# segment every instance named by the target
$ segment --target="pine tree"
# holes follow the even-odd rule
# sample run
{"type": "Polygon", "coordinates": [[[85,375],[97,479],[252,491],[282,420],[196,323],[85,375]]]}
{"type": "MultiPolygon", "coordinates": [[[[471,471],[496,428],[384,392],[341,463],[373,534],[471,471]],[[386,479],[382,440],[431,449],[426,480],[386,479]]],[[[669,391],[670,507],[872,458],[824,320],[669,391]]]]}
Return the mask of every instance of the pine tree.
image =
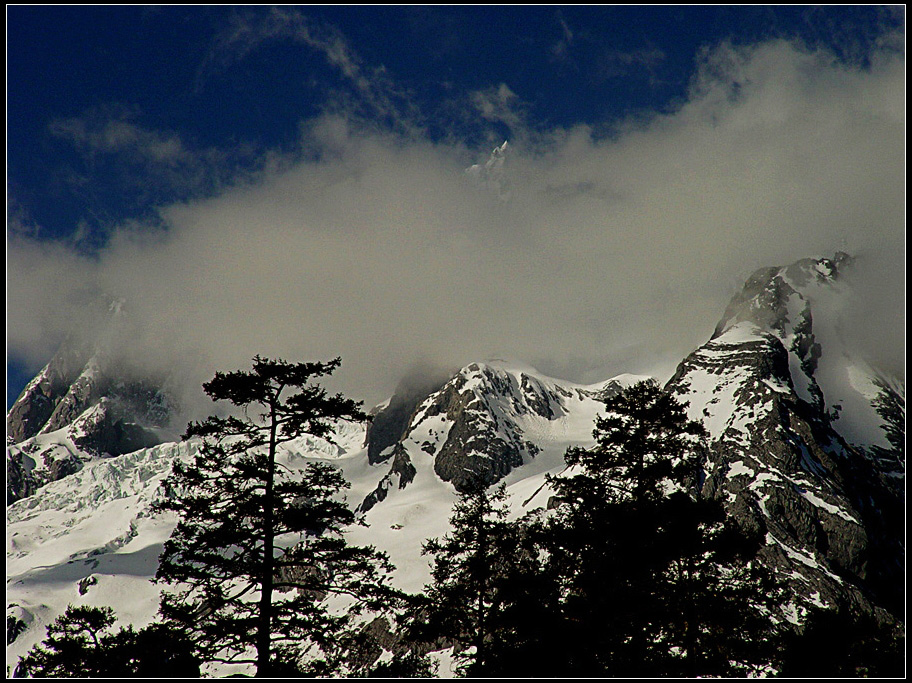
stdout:
{"type": "Polygon", "coordinates": [[[800,628],[787,634],[779,666],[779,675],[786,677],[843,678],[875,677],[880,678],[903,678],[905,674],[905,646],[904,625],[882,617],[879,621],[874,614],[860,612],[844,601],[825,608],[814,608],[809,612],[800,628]]]}
{"type": "Polygon", "coordinates": [[[756,558],[763,541],[761,534],[748,534],[727,517],[720,502],[676,492],[662,506],[662,523],[657,534],[664,549],[663,569],[655,586],[656,621],[661,637],[650,650],[651,660],[660,666],[663,674],[683,677],[756,675],[765,673],[776,657],[781,635],[776,623],[787,600],[786,588],[756,558]]]}
{"type": "Polygon", "coordinates": [[[566,675],[562,657],[553,657],[553,650],[563,637],[559,616],[560,596],[558,585],[547,572],[541,544],[541,511],[534,511],[526,516],[507,524],[498,547],[494,565],[496,569],[492,582],[496,598],[496,609],[489,620],[491,634],[484,651],[484,660],[468,670],[469,675],[485,675],[495,677],[562,677],[566,675]]]}
{"type": "Polygon", "coordinates": [[[384,582],[392,568],[385,556],[372,548],[348,545],[342,532],[358,520],[339,495],[348,485],[337,469],[322,463],[311,463],[302,471],[293,471],[277,462],[280,445],[307,434],[331,441],[336,422],[366,420],[359,404],[340,395],[330,396],[314,379],[332,373],[341,361],[293,364],[255,357],[252,370],[218,374],[203,387],[212,400],[225,400],[242,409],[239,416],[213,417],[189,426],[185,438],[202,437],[192,465],[177,463],[164,488],[172,493],[156,509],[175,512],[180,518],[161,555],[156,581],[173,584],[176,590],[163,592],[160,610],[165,622],[181,626],[191,637],[204,661],[254,664],[258,676],[298,671],[302,653],[307,652],[306,672],[329,675],[341,667],[346,632],[353,616],[363,609],[382,610],[395,596],[384,582]],[[349,602],[348,611],[330,611],[325,598],[336,596],[349,602]]]}
{"type": "Polygon", "coordinates": [[[43,643],[34,647],[20,661],[16,670],[16,677],[100,677],[106,674],[102,669],[104,659],[94,656],[106,639],[111,637],[110,630],[116,620],[112,608],[75,607],[71,605],[56,621],[48,626],[46,639],[43,643]]]}
{"type": "Polygon", "coordinates": [[[137,632],[131,627],[121,628],[117,633],[111,630],[117,618],[109,607],[75,607],[71,606],[48,627],[45,641],[31,649],[20,661],[15,672],[16,677],[99,677],[114,678],[137,677],[199,677],[199,662],[190,650],[190,644],[178,633],[162,624],[154,623],[137,632]]]}
{"type": "Polygon", "coordinates": [[[688,419],[684,407],[652,380],[646,380],[635,384],[613,396],[604,398],[605,413],[597,416],[593,435],[597,443],[591,448],[569,448],[564,458],[568,465],[580,471],[580,475],[549,480],[561,499],[571,500],[575,497],[584,497],[594,502],[628,502],[635,505],[663,500],[671,490],[679,489],[695,475],[698,465],[698,446],[706,431],[700,423],[688,419]]]}
{"type": "Polygon", "coordinates": [[[442,538],[427,540],[422,551],[433,558],[432,581],[418,605],[410,634],[415,641],[437,642],[453,645],[461,674],[474,675],[497,675],[492,664],[492,653],[502,653],[504,640],[509,638],[508,583],[520,581],[525,559],[517,525],[507,522],[506,492],[503,484],[490,492],[480,481],[462,491],[449,521],[453,530],[442,538]]]}
{"type": "Polygon", "coordinates": [[[607,412],[596,420],[594,447],[567,450],[568,476],[548,478],[555,492],[556,511],[543,527],[542,544],[547,560],[545,570],[559,586],[561,595],[558,619],[566,675],[650,676],[655,675],[732,675],[772,658],[774,646],[770,613],[783,598],[769,574],[752,561],[758,545],[726,519],[719,502],[702,499],[699,494],[699,457],[704,429],[686,417],[685,407],[653,382],[641,382],[604,401],[607,412]]]}

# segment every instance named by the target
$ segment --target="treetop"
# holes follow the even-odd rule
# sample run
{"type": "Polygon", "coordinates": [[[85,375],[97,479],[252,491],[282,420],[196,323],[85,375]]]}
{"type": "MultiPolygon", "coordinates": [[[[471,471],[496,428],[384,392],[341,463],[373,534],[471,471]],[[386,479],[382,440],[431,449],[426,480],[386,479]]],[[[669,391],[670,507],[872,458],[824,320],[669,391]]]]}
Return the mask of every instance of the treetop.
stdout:
{"type": "Polygon", "coordinates": [[[327,362],[317,362],[289,363],[283,360],[263,358],[258,355],[253,358],[252,371],[240,370],[226,373],[217,372],[212,380],[203,384],[204,391],[214,400],[227,400],[239,406],[247,405],[253,402],[268,403],[276,398],[284,387],[304,388],[313,378],[329,375],[341,365],[341,358],[337,357],[327,362]]]}

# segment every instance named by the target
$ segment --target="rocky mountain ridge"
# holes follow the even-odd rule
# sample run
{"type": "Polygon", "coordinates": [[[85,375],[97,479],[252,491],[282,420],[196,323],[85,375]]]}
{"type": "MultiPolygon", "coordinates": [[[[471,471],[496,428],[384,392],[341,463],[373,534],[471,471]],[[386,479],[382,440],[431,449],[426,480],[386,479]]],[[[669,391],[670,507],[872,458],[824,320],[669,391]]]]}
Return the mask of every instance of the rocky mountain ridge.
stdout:
{"type": "Polygon", "coordinates": [[[112,304],[97,339],[85,341],[72,336],[65,341],[51,360],[25,388],[7,414],[7,505],[32,494],[41,486],[78,471],[87,460],[121,455],[177,438],[168,428],[177,411],[174,400],[161,379],[144,376],[111,351],[110,337],[116,332],[121,314],[121,306],[112,304]]]}
{"type": "MultiPolygon", "coordinates": [[[[814,604],[833,604],[840,595],[868,613],[885,608],[897,615],[902,603],[904,508],[904,390],[900,383],[887,380],[840,348],[823,347],[815,328],[814,307],[818,297],[838,293],[841,277],[854,265],[850,256],[840,253],[833,258],[805,259],[784,267],[758,269],[733,298],[708,341],[684,359],[664,388],[688,405],[689,416],[707,426],[709,437],[703,493],[725,500],[728,511],[746,527],[767,534],[761,558],[790,580],[797,594],[814,604]],[[851,405],[853,415],[839,409],[851,405]]],[[[587,415],[589,431],[599,396],[617,392],[624,384],[616,380],[586,389],[497,362],[469,364],[421,402],[413,400],[414,410],[403,424],[398,442],[385,441],[384,459],[391,458],[389,470],[359,507],[365,512],[415,480],[417,467],[432,465],[435,476],[461,490],[477,478],[489,485],[505,479],[516,470],[527,472],[531,463],[560,469],[555,453],[539,458],[545,440],[569,415],[587,415]]],[[[579,428],[575,438],[584,443],[589,432],[579,428]]],[[[822,335],[835,347],[833,334],[822,335]]]]}
{"type": "MultiPolygon", "coordinates": [[[[600,397],[613,395],[642,376],[625,375],[590,387],[545,377],[533,369],[517,364],[497,360],[467,365],[421,401],[412,401],[415,406],[402,428],[400,437],[379,454],[375,462],[391,459],[390,470],[358,508],[365,512],[385,498],[391,488],[406,488],[416,474],[415,462],[431,463],[435,476],[461,490],[478,481],[490,485],[501,480],[515,470],[531,463],[541,453],[545,440],[553,440],[555,433],[568,436],[568,419],[576,418],[570,441],[585,442],[591,437],[592,422],[600,397]]],[[[375,417],[375,423],[386,415],[387,407],[375,417]]],[[[373,427],[368,432],[369,454],[373,427]]],[[[399,404],[394,396],[390,406],[399,404]]]]}
{"type": "Polygon", "coordinates": [[[840,357],[840,350],[823,346],[815,336],[814,297],[820,290],[836,287],[853,260],[843,253],[832,259],[805,259],[787,267],[758,270],[733,299],[709,341],[684,359],[665,388],[687,404],[690,418],[701,420],[711,433],[703,491],[724,500],[729,512],[747,527],[765,532],[767,543],[760,557],[781,574],[789,576],[797,593],[822,604],[833,604],[838,595],[869,611],[884,609],[901,614],[904,558],[904,453],[878,445],[895,426],[877,410],[876,401],[870,401],[865,415],[854,415],[853,444],[840,433],[840,415],[829,407],[840,403],[860,404],[858,385],[881,386],[880,400],[904,403],[902,396],[863,364],[840,357]],[[842,362],[842,382],[833,371],[842,362]],[[831,363],[827,373],[818,372],[823,363],[831,363]],[[857,426],[867,420],[866,430],[857,426]]]}

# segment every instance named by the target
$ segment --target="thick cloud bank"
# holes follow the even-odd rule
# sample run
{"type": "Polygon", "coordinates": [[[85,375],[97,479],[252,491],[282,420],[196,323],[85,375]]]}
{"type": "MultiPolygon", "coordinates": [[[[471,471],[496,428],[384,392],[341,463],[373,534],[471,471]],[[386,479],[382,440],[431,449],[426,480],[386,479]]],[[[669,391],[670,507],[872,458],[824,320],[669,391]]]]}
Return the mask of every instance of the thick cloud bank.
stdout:
{"type": "Polygon", "coordinates": [[[491,152],[368,131],[330,114],[305,125],[298,160],[211,199],[162,208],[165,230],[125,226],[96,258],[82,258],[62,247],[13,236],[9,239],[8,352],[38,363],[54,350],[48,347],[79,322],[78,304],[96,292],[125,299],[135,325],[130,343],[140,362],[174,370],[196,387],[216,369],[247,368],[253,354],[299,361],[343,356],[337,388],[369,403],[381,400],[416,361],[454,366],[491,356],[520,358],[554,374],[592,382],[616,372],[667,369],[710,335],[729,298],[755,268],[843,250],[859,257],[859,279],[877,283],[862,296],[867,335],[857,335],[873,356],[901,372],[904,328],[904,57],[892,51],[877,56],[868,70],[852,67],[781,41],[748,48],[721,47],[708,55],[687,101],[672,113],[643,118],[601,136],[584,127],[527,134],[508,148],[495,191],[464,170],[491,152]]]}

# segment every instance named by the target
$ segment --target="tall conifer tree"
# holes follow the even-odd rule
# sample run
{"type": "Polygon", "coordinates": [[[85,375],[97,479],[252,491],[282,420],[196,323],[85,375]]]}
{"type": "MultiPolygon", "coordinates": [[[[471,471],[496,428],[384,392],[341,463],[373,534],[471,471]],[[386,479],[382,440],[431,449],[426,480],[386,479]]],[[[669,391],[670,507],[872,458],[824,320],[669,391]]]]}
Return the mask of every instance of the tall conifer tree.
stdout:
{"type": "Polygon", "coordinates": [[[462,673],[469,675],[500,675],[499,662],[506,651],[518,645],[512,638],[511,620],[515,615],[511,586],[521,585],[535,557],[525,552],[519,526],[505,521],[508,513],[504,485],[488,490],[483,482],[477,482],[461,493],[450,520],[452,531],[444,537],[427,541],[422,551],[432,557],[432,581],[419,605],[410,636],[424,642],[436,641],[452,645],[462,673]]]}
{"type": "Polygon", "coordinates": [[[569,449],[565,459],[570,468],[567,476],[548,478],[556,493],[557,509],[542,532],[546,571],[560,586],[561,654],[567,675],[651,676],[739,675],[774,659],[774,630],[771,619],[785,595],[754,559],[758,544],[727,520],[719,502],[701,498],[699,459],[704,427],[688,419],[684,407],[652,381],[641,382],[604,401],[606,412],[596,420],[594,447],[569,449]]]}
{"type": "Polygon", "coordinates": [[[348,546],[342,531],[357,519],[339,495],[348,485],[337,469],[322,463],[311,463],[302,471],[293,472],[276,461],[280,445],[307,434],[330,440],[337,421],[365,421],[360,404],[336,394],[331,396],[313,380],[333,372],[341,361],[294,364],[255,357],[251,371],[219,373],[203,387],[211,399],[228,401],[242,409],[239,414],[190,424],[185,437],[202,437],[201,445],[191,465],[177,463],[165,486],[170,493],[156,509],[178,513],[179,521],[162,554],[156,580],[174,585],[176,590],[163,592],[160,612],[168,623],[176,624],[190,634],[204,661],[254,664],[258,675],[273,675],[297,667],[301,648],[310,649],[308,673],[330,674],[338,670],[350,616],[361,609],[382,609],[394,595],[384,584],[385,575],[392,569],[385,556],[370,547],[348,546]],[[348,612],[331,611],[326,604],[327,596],[342,596],[350,605],[348,612]]]}

